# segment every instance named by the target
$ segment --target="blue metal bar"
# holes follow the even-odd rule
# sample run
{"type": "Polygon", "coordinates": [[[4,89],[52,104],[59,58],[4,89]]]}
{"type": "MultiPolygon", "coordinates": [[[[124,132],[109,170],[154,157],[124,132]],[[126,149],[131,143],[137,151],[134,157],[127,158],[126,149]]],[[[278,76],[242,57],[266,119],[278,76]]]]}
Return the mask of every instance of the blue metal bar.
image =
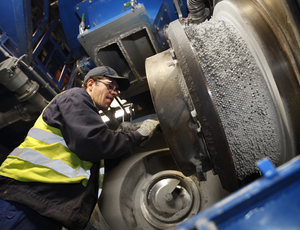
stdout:
{"type": "Polygon", "coordinates": [[[49,52],[48,53],[43,63],[46,67],[48,66],[49,62],[51,59],[51,58],[53,55],[55,51],[55,48],[53,49],[49,52]]]}
{"type": "Polygon", "coordinates": [[[33,39],[32,43],[34,47],[35,46],[42,32],[45,28],[48,23],[49,17],[49,0],[44,0],[44,17],[43,22],[39,28],[37,29],[33,35],[33,39]]]}
{"type": "Polygon", "coordinates": [[[33,55],[32,60],[36,60],[37,58],[37,57],[46,43],[50,37],[52,31],[53,31],[59,20],[59,17],[56,17],[50,27],[47,31],[46,33],[40,41],[33,52],[33,55]]]}
{"type": "Polygon", "coordinates": [[[56,80],[57,78],[56,77],[56,73],[60,66],[58,63],[59,62],[54,62],[52,65],[52,66],[51,70],[49,70],[51,73],[55,78],[56,80]]]}
{"type": "Polygon", "coordinates": [[[46,77],[49,79],[51,79],[51,81],[57,84],[58,82],[55,78],[48,70],[39,59],[36,59],[33,63],[33,65],[39,69],[45,76],[46,77]]]}
{"type": "Polygon", "coordinates": [[[67,65],[64,65],[64,66],[61,73],[59,78],[58,81],[58,86],[57,84],[58,88],[62,88],[61,87],[64,81],[66,74],[68,68],[67,65]]]}
{"type": "Polygon", "coordinates": [[[56,53],[58,53],[58,56],[59,54],[61,60],[66,60],[67,58],[67,57],[56,42],[54,40],[52,37],[49,37],[49,39],[55,47],[56,49],[56,53]]]}
{"type": "Polygon", "coordinates": [[[75,78],[74,75],[75,70],[74,72],[74,70],[76,67],[76,65],[74,65],[71,71],[71,74],[67,85],[66,90],[72,88],[73,82],[75,78]]]}
{"type": "MultiPolygon", "coordinates": [[[[60,77],[58,81],[58,88],[62,88],[61,87],[64,81],[65,77],[66,74],[68,69],[68,65],[66,64],[65,64],[62,70],[60,77]]],[[[66,61],[67,62],[71,60],[72,58],[72,52],[71,52],[68,57],[66,61]]]]}
{"type": "Polygon", "coordinates": [[[42,17],[40,16],[39,15],[37,19],[33,21],[32,25],[33,29],[33,31],[38,29],[38,27],[42,20],[42,17]]]}
{"type": "Polygon", "coordinates": [[[0,44],[5,50],[7,52],[12,56],[14,56],[18,55],[14,52],[12,52],[18,49],[17,43],[16,45],[13,40],[8,36],[7,37],[7,33],[0,27],[0,44]]]}
{"type": "Polygon", "coordinates": [[[1,34],[0,39],[1,46],[5,44],[4,43],[10,38],[7,36],[7,33],[1,29],[1,26],[0,29],[0,36],[1,34]]]}

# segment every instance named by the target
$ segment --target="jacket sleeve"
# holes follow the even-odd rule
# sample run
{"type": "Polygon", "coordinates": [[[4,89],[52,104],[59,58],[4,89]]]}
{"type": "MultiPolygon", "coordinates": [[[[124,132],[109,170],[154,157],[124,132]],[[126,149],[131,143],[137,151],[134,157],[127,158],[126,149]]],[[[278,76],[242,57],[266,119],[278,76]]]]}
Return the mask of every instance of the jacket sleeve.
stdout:
{"type": "Polygon", "coordinates": [[[107,128],[107,127],[100,116],[91,98],[85,90],[81,89],[82,90],[75,90],[62,94],[52,101],[45,111],[43,118],[46,123],[52,126],[60,129],[67,144],[70,150],[79,156],[83,160],[94,162],[98,162],[102,159],[111,159],[132,153],[136,145],[141,141],[142,137],[137,131],[121,132],[116,132],[107,128]]]}

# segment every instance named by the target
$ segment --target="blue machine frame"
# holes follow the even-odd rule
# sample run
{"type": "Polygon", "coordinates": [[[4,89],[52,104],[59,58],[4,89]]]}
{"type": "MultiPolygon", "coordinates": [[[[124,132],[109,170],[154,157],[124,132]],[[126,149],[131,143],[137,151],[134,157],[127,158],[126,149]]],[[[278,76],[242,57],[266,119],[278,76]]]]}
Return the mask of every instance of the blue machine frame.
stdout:
{"type": "Polygon", "coordinates": [[[265,159],[259,162],[258,165],[264,176],[232,194],[205,210],[199,213],[176,228],[176,230],[190,230],[194,229],[205,230],[215,230],[219,229],[226,230],[248,230],[253,229],[257,230],[278,229],[299,229],[300,223],[299,215],[300,211],[300,155],[280,167],[276,170],[269,160],[265,159]]]}
{"type": "MultiPolygon", "coordinates": [[[[130,0],[58,0],[60,16],[49,22],[49,0],[44,0],[44,18],[39,18],[32,23],[31,1],[25,0],[2,0],[0,10],[0,46],[10,55],[19,58],[26,56],[26,63],[38,73],[55,91],[48,92],[48,100],[65,89],[72,87],[73,75],[69,76],[67,84],[65,83],[68,72],[73,73],[74,66],[73,57],[77,60],[85,57],[87,52],[78,40],[79,34],[79,26],[82,18],[88,33],[119,19],[135,11],[131,6],[127,7],[123,5],[130,0]],[[60,44],[52,38],[51,34],[59,23],[61,23],[71,51],[67,54],[62,51],[60,44]],[[39,56],[43,49],[47,50],[45,58],[41,60],[39,56]],[[54,60],[51,66],[48,65],[50,60],[54,60]],[[59,78],[55,77],[59,72],[59,78]]],[[[211,207],[201,212],[178,227],[176,230],[199,229],[222,229],[226,230],[237,229],[299,229],[300,221],[299,215],[300,211],[300,157],[296,157],[276,170],[268,161],[262,161],[259,165],[264,177],[255,181],[224,199],[211,207]]],[[[139,2],[145,7],[149,20],[145,20],[150,26],[161,52],[169,47],[165,41],[164,26],[179,18],[173,0],[142,0],[139,2]]],[[[176,0],[179,4],[183,17],[187,17],[187,8],[186,1],[176,0]]],[[[7,89],[1,88],[2,98],[7,100],[7,89]]],[[[7,59],[0,51],[0,62],[7,59]]],[[[32,74],[32,79],[38,82],[40,81],[32,74]]],[[[9,100],[6,105],[12,105],[9,100]]],[[[42,88],[38,90],[48,91],[42,88]]]]}
{"type": "MultiPolygon", "coordinates": [[[[77,59],[86,54],[85,53],[77,39],[78,35],[78,27],[81,21],[83,13],[85,16],[85,24],[88,29],[92,29],[94,27],[99,27],[100,24],[106,24],[125,15],[127,13],[133,11],[132,7],[125,7],[124,4],[131,1],[125,0],[114,0],[113,5],[110,0],[95,0],[91,1],[71,0],[59,0],[59,8],[66,9],[60,15],[65,34],[67,38],[70,47],[77,59]]],[[[177,12],[172,0],[145,0],[137,2],[144,5],[150,20],[154,28],[160,33],[163,31],[163,26],[179,18],[178,17],[177,12]]],[[[178,0],[179,6],[181,7],[181,11],[184,16],[187,16],[187,8],[186,1],[178,0]]]]}
{"type": "MultiPolygon", "coordinates": [[[[11,55],[19,58],[23,55],[26,55],[28,64],[32,66],[51,87],[58,93],[67,88],[72,87],[70,81],[73,81],[73,77],[69,75],[67,86],[65,78],[68,70],[72,73],[72,66],[69,64],[72,58],[80,59],[88,55],[78,40],[79,30],[79,26],[83,13],[85,16],[85,24],[87,29],[99,28],[100,23],[104,25],[116,19],[120,18],[135,10],[130,6],[124,6],[131,1],[121,0],[114,0],[114,2],[107,0],[95,0],[91,1],[71,0],[59,0],[60,17],[50,22],[49,19],[49,0],[44,0],[44,9],[43,18],[38,18],[33,23],[30,1],[24,0],[12,0],[1,4],[0,13],[0,32],[1,36],[0,45],[11,55]],[[62,24],[68,43],[70,49],[70,53],[66,55],[60,48],[60,44],[51,37],[51,33],[55,28],[58,23],[62,24]],[[48,52],[45,60],[41,61],[38,57],[42,49],[46,48],[48,52]],[[48,64],[50,60],[55,60],[55,63],[48,68],[48,64]],[[60,73],[57,79],[57,70],[60,73]]],[[[163,32],[163,27],[178,18],[176,9],[172,0],[146,0],[136,3],[142,3],[146,8],[150,21],[150,26],[154,28],[158,44],[163,50],[168,48],[163,32]]],[[[183,15],[187,16],[187,9],[186,2],[181,0],[177,0],[183,15]]],[[[6,58],[0,52],[0,62],[6,58]]]]}
{"type": "MultiPolygon", "coordinates": [[[[29,61],[32,54],[32,31],[31,12],[31,8],[30,1],[22,0],[14,0],[12,1],[5,1],[5,4],[2,3],[0,9],[0,26],[2,29],[1,34],[5,33],[9,37],[10,37],[14,44],[12,47],[8,42],[7,45],[8,50],[12,54],[18,57],[24,54],[29,55],[29,61]]],[[[1,46],[3,46],[5,41],[1,41],[1,46]]]]}

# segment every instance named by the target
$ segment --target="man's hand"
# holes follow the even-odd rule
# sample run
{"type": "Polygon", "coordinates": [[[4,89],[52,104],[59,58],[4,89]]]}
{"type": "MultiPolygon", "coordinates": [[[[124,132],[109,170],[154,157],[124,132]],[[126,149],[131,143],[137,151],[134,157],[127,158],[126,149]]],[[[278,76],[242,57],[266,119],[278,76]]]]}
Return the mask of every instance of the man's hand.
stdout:
{"type": "Polygon", "coordinates": [[[137,146],[142,147],[144,147],[148,142],[154,133],[155,133],[159,126],[159,122],[155,120],[151,119],[148,119],[142,122],[131,123],[129,122],[122,122],[116,131],[119,132],[126,132],[130,131],[135,130],[141,134],[143,136],[139,145],[137,146]]]}
{"type": "Polygon", "coordinates": [[[134,130],[138,130],[136,129],[139,128],[141,124],[141,122],[135,123],[126,122],[122,122],[116,131],[119,132],[126,132],[134,130]]]}
{"type": "Polygon", "coordinates": [[[153,132],[157,127],[159,124],[159,122],[155,120],[149,119],[148,119],[144,121],[141,125],[139,129],[136,130],[143,136],[146,137],[153,133],[153,132]]]}
{"type": "Polygon", "coordinates": [[[155,120],[150,119],[146,119],[142,124],[139,129],[136,130],[143,136],[143,137],[139,145],[137,146],[141,147],[144,147],[148,142],[152,136],[158,128],[159,126],[159,122],[155,120]]]}

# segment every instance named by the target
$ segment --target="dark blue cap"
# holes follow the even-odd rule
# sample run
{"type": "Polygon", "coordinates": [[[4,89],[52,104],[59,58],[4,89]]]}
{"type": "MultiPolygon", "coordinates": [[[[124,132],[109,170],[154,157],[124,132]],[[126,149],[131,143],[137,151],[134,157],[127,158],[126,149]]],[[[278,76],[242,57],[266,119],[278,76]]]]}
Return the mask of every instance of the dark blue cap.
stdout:
{"type": "Polygon", "coordinates": [[[84,78],[84,83],[88,81],[88,79],[92,76],[103,76],[115,79],[117,81],[119,88],[120,91],[124,91],[128,89],[130,85],[130,81],[126,78],[118,75],[115,70],[107,66],[101,66],[94,68],[88,72],[86,76],[84,78]]]}

